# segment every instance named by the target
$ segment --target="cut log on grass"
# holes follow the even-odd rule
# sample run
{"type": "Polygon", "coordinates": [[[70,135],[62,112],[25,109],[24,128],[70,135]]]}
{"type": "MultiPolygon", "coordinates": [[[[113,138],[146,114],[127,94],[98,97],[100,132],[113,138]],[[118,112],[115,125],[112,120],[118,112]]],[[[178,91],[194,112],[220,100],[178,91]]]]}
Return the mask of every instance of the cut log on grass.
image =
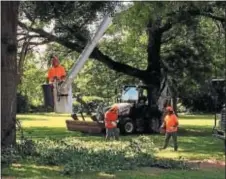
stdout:
{"type": "Polygon", "coordinates": [[[103,129],[104,128],[97,123],[98,122],[90,121],[78,121],[66,120],[67,129],[70,131],[77,131],[81,132],[94,133],[101,133],[103,129]]]}

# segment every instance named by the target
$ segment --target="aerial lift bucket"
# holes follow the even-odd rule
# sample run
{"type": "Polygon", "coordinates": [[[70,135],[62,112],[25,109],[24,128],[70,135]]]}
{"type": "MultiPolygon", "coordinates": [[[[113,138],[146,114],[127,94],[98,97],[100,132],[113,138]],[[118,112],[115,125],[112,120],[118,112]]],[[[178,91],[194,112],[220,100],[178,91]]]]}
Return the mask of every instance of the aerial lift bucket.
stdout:
{"type": "Polygon", "coordinates": [[[54,108],[54,104],[53,93],[53,89],[51,85],[49,84],[43,84],[42,86],[44,98],[44,105],[45,107],[49,107],[54,108]]]}
{"type": "Polygon", "coordinates": [[[72,113],[72,93],[71,86],[69,86],[67,93],[61,94],[58,91],[58,86],[57,82],[52,83],[54,84],[43,84],[42,86],[44,98],[44,106],[48,108],[49,107],[53,108],[55,113],[72,113]]]}
{"type": "Polygon", "coordinates": [[[68,86],[68,89],[66,93],[62,93],[58,92],[58,90],[59,88],[57,83],[54,83],[53,93],[54,99],[54,111],[57,113],[68,113],[72,114],[73,110],[73,105],[72,94],[72,90],[71,86],[72,85],[68,86]]]}

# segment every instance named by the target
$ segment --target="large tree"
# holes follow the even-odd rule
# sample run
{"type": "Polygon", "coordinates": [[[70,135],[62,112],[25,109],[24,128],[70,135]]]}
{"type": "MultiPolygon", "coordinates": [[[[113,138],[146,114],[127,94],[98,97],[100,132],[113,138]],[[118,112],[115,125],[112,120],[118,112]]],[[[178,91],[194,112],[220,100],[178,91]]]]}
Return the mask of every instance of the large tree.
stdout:
{"type": "Polygon", "coordinates": [[[2,1],[1,4],[1,44],[1,127],[2,125],[1,134],[1,141],[2,147],[6,147],[16,143],[16,132],[15,128],[16,114],[16,91],[18,79],[17,72],[17,57],[16,59],[17,51],[17,36],[18,12],[19,2],[9,1],[2,1]]]}
{"type": "MultiPolygon", "coordinates": [[[[151,88],[149,95],[149,99],[155,105],[158,99],[161,83],[167,74],[173,74],[176,70],[178,76],[181,71],[176,69],[186,69],[190,72],[195,71],[200,71],[200,67],[205,70],[201,65],[199,60],[195,60],[206,54],[207,51],[197,39],[194,32],[192,38],[187,40],[177,38],[177,35],[181,37],[195,30],[197,25],[202,17],[220,22],[222,27],[225,27],[224,8],[226,3],[222,2],[210,2],[206,3],[192,2],[135,2],[133,7],[125,13],[121,13],[120,18],[124,19],[123,23],[117,26],[131,32],[131,29],[140,29],[140,33],[146,30],[148,36],[147,45],[147,62],[146,68],[142,69],[133,66],[128,63],[124,63],[110,55],[105,53],[98,47],[95,48],[90,57],[101,62],[111,69],[137,78],[141,80],[151,88]],[[171,44],[176,39],[177,43],[171,44]],[[163,44],[166,47],[163,49],[163,44]]],[[[54,41],[72,50],[80,53],[89,39],[92,33],[89,29],[89,25],[99,20],[102,15],[107,11],[112,11],[112,7],[110,3],[106,2],[99,3],[93,2],[49,2],[29,3],[25,2],[25,7],[24,12],[26,16],[30,21],[34,21],[34,17],[37,17],[36,21],[48,23],[53,22],[54,26],[52,33],[38,27],[29,27],[21,22],[19,23],[22,28],[28,29],[51,41],[54,41]]],[[[134,33],[134,38],[141,34],[138,33],[134,33]]]]}

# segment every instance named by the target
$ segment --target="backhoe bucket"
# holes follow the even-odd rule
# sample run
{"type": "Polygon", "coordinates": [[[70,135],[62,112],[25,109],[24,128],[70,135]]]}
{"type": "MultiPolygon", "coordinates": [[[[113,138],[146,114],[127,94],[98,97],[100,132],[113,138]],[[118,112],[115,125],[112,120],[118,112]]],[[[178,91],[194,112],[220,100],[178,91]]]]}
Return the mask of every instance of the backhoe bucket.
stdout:
{"type": "Polygon", "coordinates": [[[86,133],[93,133],[97,134],[102,132],[103,130],[103,126],[100,124],[94,121],[87,121],[71,120],[66,120],[67,129],[70,131],[78,131],[86,133]]]}

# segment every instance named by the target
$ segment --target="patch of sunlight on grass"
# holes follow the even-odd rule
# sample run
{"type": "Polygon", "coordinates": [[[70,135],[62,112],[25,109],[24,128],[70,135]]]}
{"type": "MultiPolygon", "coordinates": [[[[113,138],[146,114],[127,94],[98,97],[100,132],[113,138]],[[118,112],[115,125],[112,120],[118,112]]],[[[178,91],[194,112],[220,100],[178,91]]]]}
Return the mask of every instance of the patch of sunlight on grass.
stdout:
{"type": "Polygon", "coordinates": [[[107,178],[111,179],[109,178],[113,178],[117,177],[113,174],[109,174],[102,172],[100,172],[99,174],[98,172],[98,176],[102,178],[109,179],[107,178]]]}
{"type": "Polygon", "coordinates": [[[165,158],[179,159],[180,156],[181,158],[181,154],[178,153],[180,152],[175,152],[171,151],[174,149],[166,149],[166,151],[165,149],[163,153],[163,151],[157,153],[156,156],[156,157],[165,158]]]}
{"type": "Polygon", "coordinates": [[[207,120],[200,119],[196,119],[192,120],[184,119],[180,120],[179,118],[179,121],[180,125],[184,125],[197,126],[213,126],[214,122],[214,120],[206,119],[207,120]]]}
{"type": "Polygon", "coordinates": [[[214,157],[210,154],[208,154],[196,153],[195,151],[191,152],[186,152],[182,150],[179,149],[177,152],[174,152],[173,149],[168,149],[170,150],[166,150],[163,152],[157,152],[155,156],[159,158],[175,159],[178,160],[176,159],[181,159],[198,160],[211,159],[213,157],[214,159],[223,160],[223,155],[220,156],[220,153],[217,154],[219,154],[218,158],[216,153],[214,157]]]}
{"type": "Polygon", "coordinates": [[[198,114],[192,114],[188,115],[188,114],[179,113],[179,117],[181,118],[188,119],[192,119],[190,120],[194,119],[198,119],[196,118],[203,119],[212,119],[214,116],[214,114],[206,114],[202,115],[198,114]]]}
{"type": "MultiPolygon", "coordinates": [[[[72,120],[70,116],[71,115],[56,115],[50,116],[40,115],[30,114],[27,114],[23,115],[17,115],[17,117],[21,122],[22,126],[26,128],[33,127],[66,127],[66,125],[65,121],[68,120],[72,120]]],[[[90,121],[92,120],[88,117],[85,117],[85,120],[90,121]]],[[[82,120],[80,116],[79,119],[80,120],[82,120]]]]}
{"type": "MultiPolygon", "coordinates": [[[[18,114],[17,117],[21,122],[23,127],[66,127],[65,121],[68,120],[72,120],[70,116],[70,114],[66,114],[46,113],[41,113],[39,114],[18,114]]],[[[188,118],[190,116],[182,116],[179,118],[180,126],[186,125],[193,126],[213,126],[214,122],[213,119],[209,119],[212,118],[208,116],[207,115],[206,120],[204,116],[203,116],[199,118],[199,116],[195,117],[195,115],[192,120],[188,118]]],[[[86,122],[87,121],[91,121],[92,120],[88,117],[85,117],[86,122]]],[[[81,116],[80,118],[79,116],[79,120],[82,120],[81,116]]]]}
{"type": "MultiPolygon", "coordinates": [[[[29,167],[35,169],[43,169],[55,171],[60,171],[61,169],[61,167],[57,166],[39,166],[32,164],[30,165],[25,165],[25,167],[29,167]]],[[[23,167],[22,166],[21,164],[12,164],[12,167],[19,168],[23,167]]]]}
{"type": "Polygon", "coordinates": [[[33,164],[29,164],[27,163],[25,164],[11,164],[13,165],[9,168],[3,168],[2,171],[2,176],[6,177],[7,176],[14,177],[14,176],[19,179],[30,178],[30,179],[40,178],[45,178],[45,179],[49,178],[60,179],[65,179],[69,177],[61,176],[60,171],[62,171],[62,167],[56,166],[41,166],[33,164]]]}

